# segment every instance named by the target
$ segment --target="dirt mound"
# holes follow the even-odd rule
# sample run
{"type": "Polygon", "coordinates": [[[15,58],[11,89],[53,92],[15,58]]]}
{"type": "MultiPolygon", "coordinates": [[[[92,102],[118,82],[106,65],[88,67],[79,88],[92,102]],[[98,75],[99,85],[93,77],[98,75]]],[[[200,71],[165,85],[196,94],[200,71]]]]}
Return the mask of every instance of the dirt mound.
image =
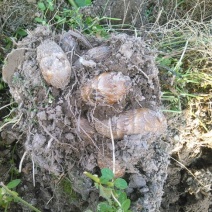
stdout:
{"type": "Polygon", "coordinates": [[[122,176],[128,181],[129,185],[127,192],[133,202],[133,211],[158,211],[161,203],[164,182],[167,176],[168,158],[168,144],[164,136],[166,125],[166,119],[160,111],[160,88],[157,69],[154,60],[154,53],[149,49],[147,44],[140,38],[132,37],[125,34],[113,34],[108,40],[100,39],[94,37],[86,38],[76,31],[71,31],[61,34],[57,34],[44,27],[38,27],[19,43],[15,49],[8,55],[7,62],[3,69],[4,80],[9,84],[11,94],[19,104],[18,113],[19,120],[15,127],[22,133],[22,142],[25,149],[20,152],[29,158],[23,161],[22,168],[25,169],[30,160],[35,166],[34,175],[36,184],[50,186],[54,196],[50,200],[49,195],[43,195],[43,199],[51,203],[50,209],[56,211],[60,206],[60,211],[66,211],[63,198],[59,191],[55,192],[54,177],[51,178],[48,172],[58,177],[65,174],[69,179],[75,192],[79,194],[81,200],[76,203],[71,202],[69,206],[75,204],[78,211],[94,207],[99,200],[98,193],[93,187],[92,182],[83,175],[84,170],[99,174],[100,168],[112,166],[112,147],[110,135],[111,130],[115,136],[116,176],[122,176]]]}

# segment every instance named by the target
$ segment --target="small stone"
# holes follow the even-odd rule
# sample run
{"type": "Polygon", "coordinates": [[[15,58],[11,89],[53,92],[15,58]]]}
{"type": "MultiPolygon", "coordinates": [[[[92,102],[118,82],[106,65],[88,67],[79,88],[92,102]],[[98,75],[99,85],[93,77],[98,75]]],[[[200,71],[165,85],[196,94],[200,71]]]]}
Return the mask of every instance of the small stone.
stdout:
{"type": "Polygon", "coordinates": [[[142,176],[138,174],[133,174],[130,176],[130,180],[129,187],[134,188],[140,188],[145,186],[146,185],[146,181],[143,176],[142,176]]]}
{"type": "Polygon", "coordinates": [[[66,135],[65,133],[65,138],[68,140],[73,140],[74,139],[74,135],[71,133],[67,133],[66,135]]]}

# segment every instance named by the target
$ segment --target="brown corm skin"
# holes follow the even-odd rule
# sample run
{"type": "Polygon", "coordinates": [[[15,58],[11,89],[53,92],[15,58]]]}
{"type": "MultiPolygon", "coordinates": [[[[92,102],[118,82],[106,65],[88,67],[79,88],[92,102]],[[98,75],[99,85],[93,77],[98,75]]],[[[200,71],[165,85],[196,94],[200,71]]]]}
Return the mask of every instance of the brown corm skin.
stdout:
{"type": "MultiPolygon", "coordinates": [[[[126,135],[135,135],[133,134],[147,135],[148,133],[152,133],[158,135],[162,134],[166,129],[167,125],[165,117],[161,112],[157,112],[149,109],[147,108],[139,108],[141,109],[130,110],[120,114],[119,116],[115,116],[111,118],[111,127],[114,139],[121,139],[126,135]]],[[[101,121],[96,121],[95,126],[96,129],[98,133],[106,137],[111,138],[110,126],[109,125],[109,120],[105,120],[101,121]]]]}

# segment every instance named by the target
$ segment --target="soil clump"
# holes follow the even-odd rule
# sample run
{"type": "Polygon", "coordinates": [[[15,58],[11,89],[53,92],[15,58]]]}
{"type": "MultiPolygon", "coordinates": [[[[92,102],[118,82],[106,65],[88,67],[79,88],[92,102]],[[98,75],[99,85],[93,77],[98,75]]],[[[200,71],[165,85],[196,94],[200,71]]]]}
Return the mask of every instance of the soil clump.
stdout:
{"type": "MultiPolygon", "coordinates": [[[[9,85],[11,94],[19,105],[17,112],[18,121],[15,127],[21,134],[20,143],[24,147],[19,154],[20,158],[24,159],[21,165],[25,178],[35,184],[34,190],[40,186],[46,189],[42,189],[43,201],[49,204],[41,204],[36,201],[36,194],[30,196],[26,190],[33,185],[27,185],[23,194],[29,202],[39,206],[41,210],[66,211],[81,211],[89,208],[94,210],[99,200],[99,195],[91,181],[84,176],[82,172],[87,171],[98,174],[101,167],[107,167],[111,168],[112,152],[111,138],[104,137],[95,125],[104,120],[112,119],[112,129],[115,125],[118,117],[122,117],[125,112],[141,108],[149,108],[151,115],[145,115],[139,116],[144,124],[144,133],[138,134],[128,133],[123,137],[118,136],[115,142],[115,151],[117,175],[125,178],[129,184],[127,192],[132,201],[132,211],[159,211],[163,193],[163,186],[167,176],[167,170],[169,162],[169,140],[165,134],[166,120],[160,111],[161,103],[160,99],[161,95],[158,77],[158,70],[154,62],[155,54],[141,38],[122,34],[112,34],[108,40],[92,37],[87,38],[75,31],[69,31],[62,34],[57,34],[46,27],[38,27],[25,38],[17,43],[17,47],[8,56],[8,61],[3,69],[3,78],[9,85]],[[94,85],[88,99],[93,101],[87,102],[81,97],[81,88],[87,83],[94,81],[91,80],[105,72],[110,73],[116,72],[118,77],[126,76],[130,80],[131,88],[116,102],[105,101],[105,92],[101,93],[94,85]],[[58,62],[66,65],[68,59],[72,73],[64,76],[69,78],[68,83],[59,78],[53,84],[51,80],[55,73],[62,73],[57,68],[63,66],[54,64],[58,62]],[[74,197],[68,201],[64,197],[61,188],[63,175],[67,178],[74,197]],[[54,57],[45,53],[46,49],[41,50],[41,45],[48,41],[48,45],[44,48],[52,48],[62,52],[61,54],[56,53],[54,57]],[[163,129],[160,133],[156,133],[154,123],[148,118],[153,116],[161,123],[155,127],[163,129]],[[17,66],[12,66],[11,61],[15,61],[17,66]],[[51,47],[53,41],[58,47],[51,47]],[[146,127],[148,123],[148,131],[146,127]]],[[[132,112],[133,118],[129,117],[124,121],[134,126],[136,121],[132,112]]],[[[114,91],[111,95],[119,95],[114,91]]],[[[71,196],[66,194],[67,199],[71,196]]],[[[122,127],[126,130],[123,123],[122,127]]]]}

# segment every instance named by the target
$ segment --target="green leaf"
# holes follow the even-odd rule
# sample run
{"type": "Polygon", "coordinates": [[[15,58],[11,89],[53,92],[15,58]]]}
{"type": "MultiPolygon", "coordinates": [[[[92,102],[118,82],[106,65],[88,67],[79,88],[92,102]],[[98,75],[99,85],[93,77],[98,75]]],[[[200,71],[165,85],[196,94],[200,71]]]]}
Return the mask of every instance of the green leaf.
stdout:
{"type": "Polygon", "coordinates": [[[95,182],[94,184],[97,189],[99,188],[99,184],[95,182]]]}
{"type": "Polygon", "coordinates": [[[80,7],[88,6],[91,5],[91,0],[75,0],[76,4],[80,7]]]}
{"type": "Polygon", "coordinates": [[[46,9],[46,7],[44,3],[42,2],[38,2],[38,7],[41,11],[45,11],[46,9]]]}
{"type": "Polygon", "coordinates": [[[85,0],[85,2],[86,6],[92,5],[90,4],[92,3],[91,0],[85,0]]]}
{"type": "Polygon", "coordinates": [[[97,207],[97,211],[100,212],[114,212],[113,207],[111,206],[106,202],[102,202],[98,204],[97,207]]]}
{"type": "Polygon", "coordinates": [[[101,185],[99,185],[100,195],[101,196],[106,199],[109,203],[110,205],[111,203],[111,199],[110,199],[112,194],[112,190],[113,189],[104,187],[101,185]]]}
{"type": "Polygon", "coordinates": [[[19,35],[22,36],[26,36],[27,34],[27,32],[23,29],[19,29],[15,32],[19,35]]]}
{"type": "Polygon", "coordinates": [[[4,89],[4,86],[1,82],[0,85],[0,90],[4,89]]]}
{"type": "Polygon", "coordinates": [[[109,179],[104,177],[105,176],[101,176],[100,179],[100,183],[103,184],[107,184],[109,181],[109,179]]]}
{"type": "Polygon", "coordinates": [[[40,23],[44,20],[38,17],[36,17],[35,20],[36,22],[40,23]]]}
{"type": "Polygon", "coordinates": [[[161,58],[159,61],[161,65],[168,66],[170,66],[172,62],[171,59],[172,58],[161,58]]]}
{"type": "Polygon", "coordinates": [[[122,204],[126,199],[127,201],[127,196],[125,192],[124,192],[120,193],[120,194],[118,198],[118,201],[122,204]]]}
{"type": "Polygon", "coordinates": [[[131,202],[130,199],[125,200],[122,204],[122,209],[125,211],[127,211],[130,207],[131,202]]]}
{"type": "Polygon", "coordinates": [[[22,181],[20,179],[16,179],[12,181],[7,184],[7,187],[10,189],[14,188],[22,181]]]}
{"type": "Polygon", "coordinates": [[[61,20],[63,18],[61,17],[62,16],[56,15],[53,17],[57,20],[61,20]]]}
{"type": "Polygon", "coordinates": [[[47,0],[48,4],[47,8],[51,11],[54,11],[54,5],[52,0],[47,0]]]}
{"type": "Polygon", "coordinates": [[[36,22],[41,23],[44,25],[46,24],[46,21],[44,19],[37,17],[35,19],[36,22]]]}
{"type": "Polygon", "coordinates": [[[103,178],[110,180],[112,180],[114,178],[114,174],[113,174],[112,170],[111,170],[107,168],[103,168],[102,170],[101,168],[101,173],[103,178]]]}
{"type": "Polygon", "coordinates": [[[114,182],[114,184],[117,188],[122,189],[126,189],[128,185],[127,186],[127,182],[123,179],[121,178],[117,178],[114,182]]]}

